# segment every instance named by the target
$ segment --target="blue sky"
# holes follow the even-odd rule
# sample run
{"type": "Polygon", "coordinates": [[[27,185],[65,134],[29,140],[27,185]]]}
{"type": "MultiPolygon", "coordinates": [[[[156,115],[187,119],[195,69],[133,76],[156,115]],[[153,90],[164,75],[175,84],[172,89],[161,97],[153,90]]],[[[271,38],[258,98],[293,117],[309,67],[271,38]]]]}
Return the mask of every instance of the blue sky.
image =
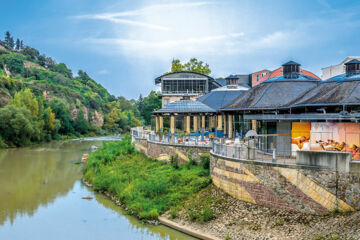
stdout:
{"type": "Polygon", "coordinates": [[[113,94],[130,98],[137,98],[141,92],[144,96],[155,88],[154,78],[169,70],[172,58],[178,58],[184,62],[193,56],[210,64],[213,77],[225,76],[236,73],[249,73],[266,68],[272,70],[289,60],[294,60],[302,64],[303,68],[320,75],[322,67],[339,63],[347,56],[360,56],[360,1],[343,0],[339,1],[321,0],[305,1],[274,0],[242,1],[221,0],[213,1],[199,1],[115,0],[102,1],[88,0],[28,0],[6,1],[1,0],[0,32],[10,31],[14,36],[24,40],[25,44],[36,48],[57,61],[66,63],[75,73],[80,69],[84,70],[113,94]]]}

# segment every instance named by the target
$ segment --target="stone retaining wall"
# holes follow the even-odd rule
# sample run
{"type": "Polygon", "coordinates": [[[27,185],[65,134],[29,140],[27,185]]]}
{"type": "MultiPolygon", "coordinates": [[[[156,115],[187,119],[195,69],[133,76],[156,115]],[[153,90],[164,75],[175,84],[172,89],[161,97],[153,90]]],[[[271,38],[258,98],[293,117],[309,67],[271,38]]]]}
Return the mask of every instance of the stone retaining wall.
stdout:
{"type": "Polygon", "coordinates": [[[211,176],[215,185],[236,198],[241,200],[274,208],[313,213],[325,213],[336,210],[343,211],[360,210],[360,172],[342,172],[320,168],[304,168],[304,166],[283,166],[245,161],[234,160],[216,155],[212,153],[210,159],[211,176]]]}
{"type": "MultiPolygon", "coordinates": [[[[351,163],[349,172],[342,169],[327,169],[322,166],[314,167],[299,165],[286,165],[252,161],[250,160],[236,160],[224,157],[211,153],[210,160],[210,168],[213,184],[237,199],[252,203],[274,208],[311,213],[326,213],[337,210],[344,211],[360,210],[360,163],[351,163]]],[[[186,146],[166,144],[148,141],[146,139],[134,138],[137,149],[150,157],[163,161],[170,161],[171,157],[177,155],[180,164],[189,161],[189,155],[194,161],[201,162],[201,154],[210,152],[210,147],[186,146]]]]}
{"type": "Polygon", "coordinates": [[[194,146],[187,146],[183,145],[167,144],[149,141],[148,140],[135,138],[135,141],[137,149],[145,154],[150,157],[155,158],[162,161],[170,161],[171,156],[178,156],[179,165],[188,162],[190,157],[197,162],[201,162],[201,155],[205,153],[209,153],[212,147],[194,146]]]}

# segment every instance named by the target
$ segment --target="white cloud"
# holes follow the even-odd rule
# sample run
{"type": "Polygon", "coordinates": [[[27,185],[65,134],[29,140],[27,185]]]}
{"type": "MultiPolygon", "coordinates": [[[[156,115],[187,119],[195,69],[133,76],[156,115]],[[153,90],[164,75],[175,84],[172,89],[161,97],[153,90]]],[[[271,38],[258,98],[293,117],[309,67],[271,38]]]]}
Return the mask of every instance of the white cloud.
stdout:
{"type": "Polygon", "coordinates": [[[110,73],[107,69],[104,69],[99,71],[98,70],[97,74],[102,75],[106,75],[110,73]]]}
{"type": "Polygon", "coordinates": [[[186,8],[197,7],[207,5],[211,3],[207,2],[182,2],[184,3],[179,3],[159,4],[146,7],[136,10],[127,11],[119,12],[106,13],[96,14],[89,14],[76,16],[73,18],[82,19],[87,19],[102,20],[120,24],[125,24],[137,26],[151,28],[149,29],[165,30],[169,30],[169,28],[159,25],[153,24],[146,22],[137,21],[123,18],[126,17],[130,17],[146,15],[160,13],[160,14],[177,8],[186,8]]]}

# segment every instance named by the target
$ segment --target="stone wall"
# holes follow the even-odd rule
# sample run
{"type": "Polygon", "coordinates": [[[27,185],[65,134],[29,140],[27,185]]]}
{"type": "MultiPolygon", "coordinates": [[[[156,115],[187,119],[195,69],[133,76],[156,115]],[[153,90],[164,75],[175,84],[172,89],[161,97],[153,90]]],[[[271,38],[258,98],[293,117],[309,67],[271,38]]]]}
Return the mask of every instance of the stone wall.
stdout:
{"type": "Polygon", "coordinates": [[[257,163],[250,161],[236,161],[213,154],[211,154],[210,162],[211,176],[215,185],[236,198],[245,201],[274,208],[313,213],[325,213],[337,210],[342,211],[348,211],[360,209],[360,176],[359,172],[339,172],[332,170],[314,167],[304,168],[304,166],[288,165],[283,166],[266,163],[257,163]]]}
{"type": "Polygon", "coordinates": [[[178,145],[172,144],[167,144],[155,142],[148,141],[144,139],[135,138],[136,146],[138,150],[150,157],[155,158],[162,161],[170,161],[171,157],[177,155],[179,163],[181,164],[185,163],[189,161],[189,157],[193,159],[194,161],[199,162],[201,161],[201,155],[205,153],[209,153],[211,147],[189,146],[178,145]]]}

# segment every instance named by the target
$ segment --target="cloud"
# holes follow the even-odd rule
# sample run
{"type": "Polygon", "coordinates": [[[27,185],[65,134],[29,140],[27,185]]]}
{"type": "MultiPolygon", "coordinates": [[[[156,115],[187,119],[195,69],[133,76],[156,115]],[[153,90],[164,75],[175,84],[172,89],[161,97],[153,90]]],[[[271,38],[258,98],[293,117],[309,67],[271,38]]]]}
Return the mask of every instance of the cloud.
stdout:
{"type": "Polygon", "coordinates": [[[179,8],[184,8],[197,7],[207,5],[211,2],[184,2],[182,3],[177,3],[161,4],[153,5],[136,10],[132,10],[128,11],[107,13],[94,14],[90,14],[74,16],[73,18],[80,19],[86,19],[101,20],[108,21],[113,23],[133,25],[135,26],[146,27],[151,29],[164,30],[170,30],[167,27],[155,24],[150,24],[152,23],[138,21],[134,20],[126,19],[126,17],[132,17],[149,15],[158,13],[160,14],[168,11],[179,8]]]}
{"type": "Polygon", "coordinates": [[[99,75],[106,75],[111,73],[106,69],[104,69],[99,71],[96,73],[99,75]]]}

